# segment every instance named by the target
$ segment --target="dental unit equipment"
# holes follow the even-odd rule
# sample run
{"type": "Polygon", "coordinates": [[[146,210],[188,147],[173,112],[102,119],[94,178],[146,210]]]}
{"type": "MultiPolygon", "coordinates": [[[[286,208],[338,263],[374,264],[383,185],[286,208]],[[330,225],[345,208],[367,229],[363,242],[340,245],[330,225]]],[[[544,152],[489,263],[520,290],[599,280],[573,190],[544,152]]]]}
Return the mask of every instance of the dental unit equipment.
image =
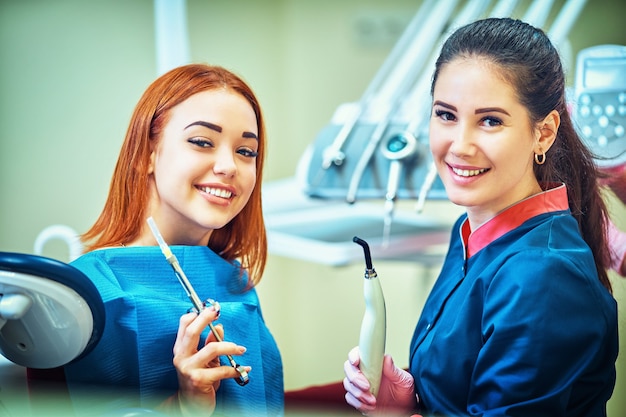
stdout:
{"type": "MultiPolygon", "coordinates": [[[[438,2],[428,9],[423,5],[416,17],[421,19],[421,12],[432,12],[432,15],[438,17],[427,19],[419,28],[417,33],[410,25],[405,34],[410,33],[413,43],[405,47],[405,54],[393,75],[387,79],[387,84],[381,87],[381,90],[376,97],[376,104],[384,109],[374,130],[369,136],[366,146],[356,164],[350,179],[346,196],[346,201],[353,204],[356,200],[357,193],[365,172],[386,133],[393,128],[393,118],[398,111],[402,104],[403,97],[414,81],[414,75],[422,65],[422,62],[430,51],[430,44],[444,28],[447,21],[447,16],[451,14],[457,4],[458,0],[447,0],[438,2]],[[419,43],[413,41],[420,38],[419,43]]],[[[389,167],[390,176],[395,167],[389,167]]],[[[390,194],[388,189],[386,194],[390,194]]]]}
{"type": "Polygon", "coordinates": [[[402,133],[392,136],[382,143],[381,150],[382,154],[390,160],[390,166],[388,180],[387,192],[385,196],[385,206],[383,238],[383,247],[388,246],[396,197],[399,184],[402,177],[403,167],[410,159],[419,155],[418,141],[411,133],[402,133]]]}
{"type": "MultiPolygon", "coordinates": [[[[362,96],[357,107],[348,120],[334,138],[333,142],[324,148],[321,165],[322,171],[318,176],[333,165],[338,166],[342,165],[346,156],[345,144],[354,132],[357,125],[366,114],[369,106],[380,100],[379,97],[385,93],[385,89],[389,90],[389,84],[398,80],[403,80],[412,73],[407,71],[406,66],[417,60],[411,58],[407,59],[407,55],[419,54],[421,49],[427,46],[423,44],[418,46],[419,50],[412,46],[416,37],[422,38],[428,35],[430,27],[424,27],[429,21],[429,14],[436,1],[432,0],[426,0],[424,5],[414,17],[373,79],[362,96]]],[[[346,199],[350,202],[350,196],[346,199]]]]}
{"type": "MultiPolygon", "coordinates": [[[[420,137],[420,127],[427,122],[428,116],[427,101],[422,99],[410,106],[415,113],[403,132],[390,135],[381,145],[380,152],[390,161],[384,209],[383,247],[387,246],[389,241],[394,208],[400,183],[403,177],[403,168],[412,160],[427,152],[420,152],[418,137],[420,137]]],[[[477,0],[467,2],[450,27],[459,27],[475,19],[483,13],[486,6],[484,2],[477,0]]],[[[431,164],[424,178],[418,197],[416,208],[417,212],[421,213],[427,196],[436,179],[436,168],[431,164]]],[[[417,81],[413,90],[415,95],[422,97],[427,97],[431,78],[429,72],[424,72],[417,81]]],[[[433,51],[428,61],[430,67],[434,67],[438,51],[433,51]]],[[[441,37],[440,42],[446,37],[445,32],[441,37]]]]}
{"type": "Polygon", "coordinates": [[[552,0],[534,0],[524,3],[517,0],[499,0],[492,2],[481,0],[469,0],[463,3],[456,0],[431,1],[427,0],[422,5],[359,100],[343,104],[338,107],[329,125],[322,130],[313,147],[309,148],[301,160],[298,174],[306,195],[316,198],[344,199],[350,205],[361,199],[384,199],[386,207],[381,215],[388,222],[394,191],[398,199],[418,199],[416,208],[420,211],[426,199],[447,199],[441,180],[432,177],[431,160],[426,156],[408,166],[404,165],[401,177],[396,175],[398,165],[384,155],[384,143],[392,137],[401,134],[412,134],[424,148],[428,147],[429,91],[434,64],[442,42],[450,31],[479,18],[508,16],[522,19],[538,27],[548,27],[548,34],[557,46],[562,44],[585,4],[586,0],[566,0],[562,6],[552,0]],[[554,15],[555,7],[557,12],[551,26],[549,17],[554,15]]]}
{"type": "MultiPolygon", "coordinates": [[[[206,303],[202,302],[181,267],[177,259],[163,238],[153,218],[149,217],[147,221],[152,232],[164,256],[173,269],[178,279],[198,313],[205,309],[207,303],[213,305],[218,303],[209,299],[206,303]]],[[[241,366],[237,364],[231,355],[226,355],[231,366],[239,373],[238,377],[234,378],[237,383],[241,386],[246,385],[249,381],[249,377],[247,371],[241,366]]],[[[224,341],[216,330],[212,323],[209,323],[209,327],[218,342],[224,341]]]]}
{"type": "Polygon", "coordinates": [[[380,386],[386,339],[386,310],[384,297],[381,285],[376,272],[372,265],[371,256],[369,246],[365,241],[356,236],[352,240],[363,247],[366,267],[364,277],[364,288],[365,310],[362,322],[359,341],[360,361],[360,368],[370,383],[370,392],[375,396],[377,396],[380,386]]]}

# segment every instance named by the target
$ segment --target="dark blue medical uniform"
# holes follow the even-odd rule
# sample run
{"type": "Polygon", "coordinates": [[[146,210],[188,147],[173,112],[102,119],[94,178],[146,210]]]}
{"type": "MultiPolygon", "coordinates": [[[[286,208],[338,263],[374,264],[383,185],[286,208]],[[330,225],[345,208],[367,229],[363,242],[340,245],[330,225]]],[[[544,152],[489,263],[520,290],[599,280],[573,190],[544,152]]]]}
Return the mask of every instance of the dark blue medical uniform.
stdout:
{"type": "Polygon", "coordinates": [[[466,215],[461,216],[454,226],[449,250],[440,275],[427,300],[412,339],[410,355],[410,371],[414,378],[424,414],[495,416],[604,416],[615,382],[615,363],[618,351],[617,303],[599,281],[591,252],[579,233],[577,223],[568,210],[566,188],[562,185],[527,199],[507,209],[471,233],[466,215]]]}

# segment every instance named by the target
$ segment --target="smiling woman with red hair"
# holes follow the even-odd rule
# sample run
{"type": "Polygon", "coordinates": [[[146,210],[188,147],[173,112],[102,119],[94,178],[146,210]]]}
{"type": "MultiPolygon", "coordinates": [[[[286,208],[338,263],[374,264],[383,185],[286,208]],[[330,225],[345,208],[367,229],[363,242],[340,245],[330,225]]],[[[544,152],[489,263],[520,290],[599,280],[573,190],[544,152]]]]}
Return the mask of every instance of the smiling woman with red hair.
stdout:
{"type": "MultiPolygon", "coordinates": [[[[159,138],[168,120],[170,110],[197,92],[227,88],[245,97],[255,114],[258,133],[258,147],[256,161],[256,177],[261,180],[266,149],[265,127],[260,106],[253,92],[245,82],[222,68],[199,65],[190,65],[173,70],[157,79],[145,92],[135,109],[113,175],[108,198],[100,217],[88,232],[82,236],[88,250],[124,245],[136,239],[144,228],[150,190],[149,163],[153,145],[159,138]]],[[[255,283],[260,279],[265,265],[267,253],[267,242],[261,206],[260,180],[253,190],[248,203],[230,223],[212,234],[208,246],[228,260],[241,258],[251,271],[251,280],[255,283]]]]}
{"type": "Polygon", "coordinates": [[[114,172],[104,209],[94,225],[81,237],[87,249],[85,254],[72,263],[96,284],[105,302],[106,320],[104,335],[96,348],[82,359],[64,367],[69,387],[82,387],[85,383],[120,387],[129,406],[167,407],[166,411],[189,413],[244,415],[280,415],[283,411],[283,380],[281,359],[276,343],[264,322],[254,286],[260,281],[266,263],[267,243],[261,203],[261,182],[266,145],[265,130],[261,109],[253,92],[241,78],[222,67],[194,64],[172,69],[150,85],[135,108],[114,172]],[[208,305],[201,313],[187,313],[191,304],[161,251],[147,223],[149,217],[153,218],[200,297],[209,297],[220,302],[208,305]],[[227,355],[235,356],[250,374],[250,382],[243,388],[232,379],[240,375],[224,360],[227,355]],[[225,341],[219,342],[206,328],[212,321],[225,341]]]}

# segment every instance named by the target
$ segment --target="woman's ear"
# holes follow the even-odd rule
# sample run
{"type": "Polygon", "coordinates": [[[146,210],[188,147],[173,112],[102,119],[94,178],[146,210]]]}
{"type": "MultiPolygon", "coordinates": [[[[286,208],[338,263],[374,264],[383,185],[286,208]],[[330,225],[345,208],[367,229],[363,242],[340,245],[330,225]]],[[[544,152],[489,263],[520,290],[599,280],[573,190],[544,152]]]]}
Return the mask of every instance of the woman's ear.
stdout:
{"type": "Polygon", "coordinates": [[[560,115],[557,110],[552,110],[539,124],[537,129],[535,149],[534,150],[536,154],[541,154],[547,152],[553,144],[556,138],[559,126],[560,126],[560,115]]]}
{"type": "Polygon", "coordinates": [[[147,172],[149,176],[150,175],[153,174],[154,170],[156,153],[156,149],[153,149],[150,155],[149,163],[147,172]]]}

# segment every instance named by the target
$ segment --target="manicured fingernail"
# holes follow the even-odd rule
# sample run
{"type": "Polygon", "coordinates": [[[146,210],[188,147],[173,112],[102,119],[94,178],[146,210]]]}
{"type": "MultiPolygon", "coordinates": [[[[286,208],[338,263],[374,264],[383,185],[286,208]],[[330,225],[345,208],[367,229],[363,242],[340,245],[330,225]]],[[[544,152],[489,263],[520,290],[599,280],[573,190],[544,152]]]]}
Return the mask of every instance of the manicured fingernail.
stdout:
{"type": "Polygon", "coordinates": [[[221,309],[220,303],[215,300],[209,298],[209,299],[206,300],[204,304],[205,306],[206,307],[215,311],[216,312],[218,317],[219,317],[221,309]]]}
{"type": "Polygon", "coordinates": [[[353,383],[361,389],[366,391],[369,390],[370,386],[369,382],[365,376],[357,375],[354,379],[353,383]]]}
{"type": "Polygon", "coordinates": [[[350,363],[354,365],[358,360],[358,356],[355,351],[350,351],[348,357],[350,363]]]}

